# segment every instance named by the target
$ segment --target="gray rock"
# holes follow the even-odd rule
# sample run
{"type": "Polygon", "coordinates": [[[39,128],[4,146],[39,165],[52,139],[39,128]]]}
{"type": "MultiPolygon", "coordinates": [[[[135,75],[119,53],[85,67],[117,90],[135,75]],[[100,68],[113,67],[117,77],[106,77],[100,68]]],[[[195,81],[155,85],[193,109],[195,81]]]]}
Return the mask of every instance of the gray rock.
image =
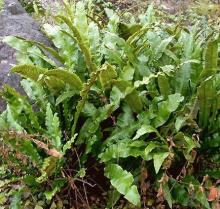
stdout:
{"type": "Polygon", "coordinates": [[[13,15],[24,14],[25,12],[24,8],[22,8],[22,6],[16,2],[14,2],[10,3],[7,7],[8,11],[13,15]]]}
{"type": "MultiPolygon", "coordinates": [[[[4,36],[11,35],[15,35],[30,39],[36,40],[41,42],[47,45],[51,45],[50,44],[49,40],[41,33],[39,29],[39,25],[28,15],[17,0],[5,0],[4,9],[0,13],[0,41],[4,36]]],[[[15,51],[7,45],[1,42],[0,43],[0,89],[4,84],[8,84],[13,87],[17,89],[18,91],[22,92],[20,85],[20,79],[18,75],[12,74],[9,77],[9,72],[12,65],[16,63],[15,51]]],[[[4,102],[0,97],[0,113],[4,108],[4,102]]]]}

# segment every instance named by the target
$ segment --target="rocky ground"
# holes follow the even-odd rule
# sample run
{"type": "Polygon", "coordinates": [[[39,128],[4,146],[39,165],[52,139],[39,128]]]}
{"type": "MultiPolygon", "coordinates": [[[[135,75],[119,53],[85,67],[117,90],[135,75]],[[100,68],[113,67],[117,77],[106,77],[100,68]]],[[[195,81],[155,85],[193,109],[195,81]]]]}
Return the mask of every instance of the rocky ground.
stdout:
{"type": "MultiPolygon", "coordinates": [[[[105,2],[110,2],[114,5],[119,9],[121,10],[125,10],[125,9],[130,11],[137,12],[138,10],[142,10],[146,8],[147,6],[153,2],[155,4],[161,7],[165,10],[170,13],[174,13],[182,9],[185,9],[188,5],[189,7],[190,3],[194,0],[102,0],[105,2]]],[[[39,0],[45,8],[48,8],[48,5],[53,7],[54,3],[55,5],[56,0],[39,0]]]]}
{"type": "MultiPolygon", "coordinates": [[[[11,65],[16,63],[15,51],[8,46],[1,42],[1,40],[4,36],[11,35],[16,35],[30,39],[32,39],[49,44],[49,42],[41,32],[40,32],[38,24],[31,18],[21,6],[17,0],[5,0],[5,4],[3,9],[0,13],[0,87],[6,83],[16,88],[19,88],[19,77],[16,75],[8,76],[11,65]]],[[[0,112],[3,107],[3,102],[0,97],[0,112]]]]}

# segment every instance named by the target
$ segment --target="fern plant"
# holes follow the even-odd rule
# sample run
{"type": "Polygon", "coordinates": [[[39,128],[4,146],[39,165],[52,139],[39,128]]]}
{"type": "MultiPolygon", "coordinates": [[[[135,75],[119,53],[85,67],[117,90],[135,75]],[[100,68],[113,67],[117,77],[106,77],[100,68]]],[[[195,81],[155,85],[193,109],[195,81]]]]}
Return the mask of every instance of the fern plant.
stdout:
{"type": "Polygon", "coordinates": [[[6,196],[0,204],[8,204],[12,207],[45,207],[48,203],[51,207],[64,208],[79,204],[86,208],[101,207],[113,208],[123,198],[136,207],[151,205],[166,206],[171,208],[175,205],[198,208],[210,208],[207,194],[219,174],[218,160],[219,118],[219,96],[218,33],[210,27],[210,32],[195,25],[185,28],[176,23],[168,24],[155,15],[155,10],[151,4],[145,14],[139,16],[139,21],[132,18],[125,22],[120,21],[120,17],[109,8],[105,9],[107,24],[94,12],[94,5],[81,2],[70,4],[64,2],[65,17],[62,13],[55,17],[55,25],[45,24],[43,29],[56,47],[51,48],[35,41],[11,36],[5,37],[4,41],[17,50],[17,58],[19,65],[13,67],[11,71],[20,75],[23,79],[21,83],[26,95],[21,95],[14,89],[5,85],[0,94],[7,104],[6,110],[1,113],[0,122],[1,137],[0,148],[4,153],[1,157],[1,192],[6,196]],[[87,196],[92,195],[91,181],[99,181],[91,178],[91,170],[107,182],[103,187],[108,188],[108,201],[103,200],[100,206],[87,196]],[[202,169],[205,163],[215,167],[215,172],[202,169]],[[63,196],[64,191],[75,192],[75,198],[63,196]],[[208,155],[204,164],[199,161],[208,155]],[[205,176],[210,175],[209,181],[205,176]]]}

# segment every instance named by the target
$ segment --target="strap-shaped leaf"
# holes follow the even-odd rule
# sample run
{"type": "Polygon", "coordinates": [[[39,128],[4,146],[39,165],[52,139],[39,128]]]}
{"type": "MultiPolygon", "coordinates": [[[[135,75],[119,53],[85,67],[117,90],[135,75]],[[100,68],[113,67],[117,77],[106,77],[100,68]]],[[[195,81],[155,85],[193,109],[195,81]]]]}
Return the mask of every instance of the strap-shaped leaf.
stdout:
{"type": "Polygon", "coordinates": [[[166,73],[162,73],[158,75],[158,87],[159,85],[160,93],[165,97],[163,98],[167,98],[170,93],[170,87],[169,80],[167,76],[167,75],[164,74],[166,73]]]}
{"type": "Polygon", "coordinates": [[[24,64],[26,65],[18,65],[12,68],[11,71],[19,74],[23,77],[36,81],[39,79],[39,76],[47,71],[48,70],[34,65],[28,65],[24,64]]]}
{"type": "Polygon", "coordinates": [[[137,187],[134,185],[132,185],[134,181],[134,179],[131,173],[124,170],[118,165],[116,164],[110,164],[106,166],[105,171],[105,175],[109,178],[111,183],[113,187],[117,189],[117,191],[126,196],[124,197],[133,204],[135,205],[139,205],[140,203],[140,196],[138,192],[137,187]]]}
{"type": "Polygon", "coordinates": [[[158,152],[154,154],[153,157],[155,172],[158,173],[165,159],[169,156],[169,152],[158,152]]]}
{"type": "Polygon", "coordinates": [[[144,157],[144,154],[147,143],[143,141],[136,141],[132,142],[120,142],[116,144],[114,144],[108,147],[105,151],[98,156],[101,158],[102,162],[106,162],[111,160],[114,159],[122,158],[126,158],[130,156],[136,157],[140,156],[144,157]]]}
{"type": "Polygon", "coordinates": [[[9,208],[12,209],[17,209],[22,208],[22,191],[23,193],[22,189],[17,189],[19,190],[14,190],[13,194],[14,193],[12,198],[10,202],[11,202],[9,208]]]}
{"type": "Polygon", "coordinates": [[[44,30],[46,33],[50,38],[51,39],[58,50],[60,56],[64,59],[66,67],[71,68],[75,66],[74,58],[77,52],[77,47],[74,40],[73,42],[72,39],[62,32],[62,28],[60,26],[56,25],[44,24],[43,26],[44,30]],[[71,60],[70,58],[71,56],[71,60]]]}
{"type": "Polygon", "coordinates": [[[45,76],[58,78],[59,79],[63,81],[64,83],[68,83],[72,88],[80,91],[82,88],[82,84],[83,86],[81,79],[74,73],[70,72],[66,70],[54,69],[56,70],[50,70],[43,74],[45,75],[45,76]]]}
{"type": "Polygon", "coordinates": [[[39,80],[41,83],[46,85],[49,89],[51,91],[55,94],[61,93],[59,92],[65,88],[65,83],[60,79],[54,76],[44,76],[46,75],[42,76],[40,80],[39,80]]]}
{"type": "Polygon", "coordinates": [[[81,1],[80,1],[76,3],[76,7],[74,20],[74,24],[78,30],[81,35],[82,38],[84,43],[85,43],[87,46],[89,41],[88,32],[88,26],[87,15],[85,7],[85,4],[81,1]]]}
{"type": "Polygon", "coordinates": [[[84,55],[87,66],[90,71],[90,72],[98,70],[97,69],[97,67],[92,61],[91,53],[89,49],[85,43],[82,37],[82,36],[78,30],[73,24],[70,19],[64,16],[60,15],[56,17],[60,19],[70,28],[70,29],[73,34],[74,38],[74,40],[77,40],[77,42],[81,50],[84,55]]]}
{"type": "Polygon", "coordinates": [[[42,64],[45,62],[50,65],[52,66],[56,66],[56,65],[55,61],[48,56],[48,55],[44,52],[49,50],[52,51],[53,49],[45,46],[43,51],[42,48],[42,46],[43,45],[34,43],[23,38],[15,36],[7,36],[2,40],[17,51],[16,56],[18,62],[22,64],[30,64],[34,63],[37,65],[42,64]],[[48,49],[48,50],[46,49],[47,47],[48,49]]]}
{"type": "Polygon", "coordinates": [[[209,41],[207,44],[206,49],[205,47],[205,52],[204,56],[205,62],[203,71],[201,73],[200,77],[201,79],[215,74],[217,69],[218,61],[218,40],[213,40],[215,41],[209,41]]]}
{"type": "Polygon", "coordinates": [[[61,93],[57,99],[56,100],[56,106],[57,106],[61,103],[65,101],[65,100],[70,98],[77,94],[77,91],[75,90],[71,90],[73,91],[69,91],[61,93]]]}
{"type": "Polygon", "coordinates": [[[172,208],[172,204],[173,204],[172,198],[170,190],[168,183],[165,183],[165,185],[164,183],[162,187],[164,192],[164,197],[166,200],[170,208],[172,208]]]}
{"type": "Polygon", "coordinates": [[[162,55],[170,43],[173,39],[173,37],[169,37],[161,41],[161,43],[159,45],[155,50],[155,54],[157,59],[159,59],[162,55]]]}
{"type": "Polygon", "coordinates": [[[55,58],[62,63],[66,62],[65,61],[59,54],[56,50],[40,42],[34,40],[30,40],[17,36],[15,36],[13,37],[21,40],[32,45],[34,45],[38,47],[43,50],[47,51],[48,52],[55,58]]]}
{"type": "Polygon", "coordinates": [[[109,65],[105,65],[103,68],[103,69],[100,73],[99,78],[100,76],[100,81],[103,88],[105,88],[111,81],[113,79],[117,77],[117,73],[113,66],[109,65]]]}
{"type": "Polygon", "coordinates": [[[125,41],[130,45],[134,44],[138,39],[139,41],[139,38],[143,36],[145,33],[146,35],[146,32],[151,28],[149,27],[143,26],[142,28],[138,28],[138,30],[125,41]]]}
{"type": "Polygon", "coordinates": [[[215,78],[213,77],[209,77],[200,84],[202,85],[199,86],[197,91],[200,111],[199,112],[199,122],[201,126],[205,127],[207,126],[209,122],[209,118],[211,114],[213,104],[215,103],[216,97],[216,92],[214,84],[215,84],[215,78]]]}
{"type": "Polygon", "coordinates": [[[135,112],[140,112],[143,108],[142,100],[141,99],[139,95],[137,90],[130,84],[130,82],[122,80],[115,80],[117,81],[113,81],[113,84],[125,95],[125,99],[126,101],[130,106],[133,110],[135,112]]]}
{"type": "Polygon", "coordinates": [[[135,70],[133,66],[129,65],[131,64],[129,62],[128,64],[124,66],[123,70],[120,75],[120,77],[124,80],[129,81],[133,80],[135,70]]]}
{"type": "Polygon", "coordinates": [[[48,52],[55,58],[62,63],[65,63],[65,61],[59,54],[56,50],[40,42],[38,42],[34,40],[28,40],[18,36],[15,36],[16,38],[28,43],[29,43],[38,47],[43,50],[47,51],[48,52]]]}
{"type": "Polygon", "coordinates": [[[136,32],[140,30],[143,27],[139,24],[135,24],[131,25],[131,26],[125,23],[121,22],[119,22],[118,27],[118,32],[120,36],[121,37],[126,40],[136,32]]]}
{"type": "Polygon", "coordinates": [[[149,125],[144,124],[139,128],[141,129],[138,129],[136,134],[133,139],[133,140],[137,140],[138,139],[142,136],[146,134],[149,134],[154,132],[155,133],[161,138],[162,138],[157,130],[153,127],[149,125]]]}
{"type": "Polygon", "coordinates": [[[168,120],[171,113],[175,111],[183,100],[185,98],[178,93],[170,95],[169,95],[167,100],[162,102],[158,103],[158,109],[153,111],[158,111],[156,112],[156,116],[153,120],[153,126],[157,128],[158,127],[162,125],[168,120]]]}
{"type": "Polygon", "coordinates": [[[101,36],[99,28],[96,23],[92,22],[90,22],[89,25],[89,36],[90,48],[93,60],[93,62],[94,62],[98,65],[100,65],[101,61],[101,55],[100,46],[101,40],[101,36]]]}

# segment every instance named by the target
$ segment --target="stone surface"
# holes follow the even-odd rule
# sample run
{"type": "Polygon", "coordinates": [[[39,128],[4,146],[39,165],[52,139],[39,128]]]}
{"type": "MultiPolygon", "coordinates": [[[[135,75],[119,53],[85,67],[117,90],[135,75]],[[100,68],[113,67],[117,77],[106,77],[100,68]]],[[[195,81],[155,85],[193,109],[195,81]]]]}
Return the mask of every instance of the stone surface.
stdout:
{"type": "MultiPolygon", "coordinates": [[[[5,0],[4,9],[0,12],[0,88],[6,83],[12,86],[21,91],[19,86],[20,82],[19,76],[12,74],[8,77],[11,65],[16,63],[15,51],[5,44],[1,42],[1,40],[4,36],[11,35],[17,35],[26,38],[36,40],[42,42],[46,44],[50,44],[46,37],[41,33],[39,29],[39,25],[28,15],[17,0],[5,0]]],[[[0,97],[0,113],[4,107],[3,101],[0,97]]]]}

